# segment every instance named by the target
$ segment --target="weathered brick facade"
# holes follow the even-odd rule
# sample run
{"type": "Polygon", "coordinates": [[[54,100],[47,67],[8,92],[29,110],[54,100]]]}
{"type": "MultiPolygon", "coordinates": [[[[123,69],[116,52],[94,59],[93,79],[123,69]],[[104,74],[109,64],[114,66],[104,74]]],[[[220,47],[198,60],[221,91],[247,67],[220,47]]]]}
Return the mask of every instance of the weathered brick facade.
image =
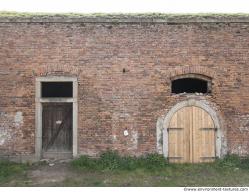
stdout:
{"type": "Polygon", "coordinates": [[[1,155],[35,155],[35,94],[36,90],[35,81],[37,77],[46,76],[62,76],[77,77],[78,83],[78,154],[84,154],[95,155],[106,149],[116,149],[125,154],[138,155],[157,151],[157,122],[159,118],[164,116],[175,104],[190,98],[203,101],[211,106],[218,114],[227,144],[227,151],[241,155],[249,154],[249,18],[245,17],[211,18],[187,18],[159,19],[128,17],[121,17],[115,19],[102,17],[92,18],[51,17],[43,18],[0,18],[0,149],[1,155]],[[171,94],[171,78],[177,75],[189,73],[201,74],[212,78],[212,93],[207,95],[183,94],[179,95],[171,94]],[[129,135],[124,137],[123,130],[128,130],[129,135]]]}

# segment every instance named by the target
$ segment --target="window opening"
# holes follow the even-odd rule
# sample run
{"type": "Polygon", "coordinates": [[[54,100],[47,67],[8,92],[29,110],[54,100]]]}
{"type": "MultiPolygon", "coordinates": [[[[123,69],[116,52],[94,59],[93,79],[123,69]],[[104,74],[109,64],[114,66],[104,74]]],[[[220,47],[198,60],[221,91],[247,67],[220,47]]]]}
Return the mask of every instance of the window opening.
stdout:
{"type": "Polygon", "coordinates": [[[208,81],[196,78],[181,78],[172,81],[171,86],[172,93],[177,93],[175,94],[184,93],[207,93],[211,92],[209,90],[208,81]]]}
{"type": "Polygon", "coordinates": [[[73,83],[71,82],[42,82],[41,85],[41,96],[44,97],[73,97],[73,83]]]}

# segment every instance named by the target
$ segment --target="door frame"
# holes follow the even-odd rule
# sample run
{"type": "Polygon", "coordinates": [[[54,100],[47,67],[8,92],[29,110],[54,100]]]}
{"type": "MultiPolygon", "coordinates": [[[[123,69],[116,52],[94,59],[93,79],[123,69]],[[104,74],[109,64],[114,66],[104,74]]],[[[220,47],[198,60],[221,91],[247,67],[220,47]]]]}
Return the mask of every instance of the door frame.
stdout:
{"type": "Polygon", "coordinates": [[[77,100],[78,94],[78,84],[77,79],[76,77],[54,76],[48,76],[46,77],[37,77],[36,80],[36,96],[35,101],[36,105],[35,122],[36,120],[35,128],[36,126],[35,135],[35,155],[37,160],[40,160],[42,156],[42,104],[45,103],[72,103],[73,110],[72,119],[73,123],[72,138],[72,153],[73,157],[77,157],[78,153],[77,128],[78,130],[78,104],[77,100]],[[41,95],[41,83],[43,82],[72,82],[73,84],[73,97],[69,98],[42,98],[41,95]]]}
{"type": "MultiPolygon", "coordinates": [[[[169,124],[173,115],[179,110],[184,107],[191,106],[195,106],[201,108],[207,112],[211,117],[214,123],[215,128],[217,128],[216,135],[215,152],[216,157],[220,158],[220,157],[224,156],[226,152],[224,149],[226,149],[226,144],[224,134],[221,128],[221,126],[220,121],[216,112],[207,104],[202,101],[199,101],[194,99],[190,99],[176,104],[175,106],[171,108],[164,118],[163,118],[161,122],[162,123],[158,122],[158,125],[162,125],[162,130],[158,129],[162,132],[162,134],[158,133],[157,136],[162,135],[162,152],[165,158],[169,157],[168,156],[168,139],[169,141],[167,128],[169,127],[169,124]]],[[[158,142],[161,138],[157,138],[158,142]]]]}

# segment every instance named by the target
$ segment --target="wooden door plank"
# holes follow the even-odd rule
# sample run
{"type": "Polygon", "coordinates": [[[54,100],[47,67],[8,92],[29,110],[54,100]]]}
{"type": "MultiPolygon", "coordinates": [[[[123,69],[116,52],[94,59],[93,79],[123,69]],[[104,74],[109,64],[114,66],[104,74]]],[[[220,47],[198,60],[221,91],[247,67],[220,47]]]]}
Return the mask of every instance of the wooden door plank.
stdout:
{"type": "Polygon", "coordinates": [[[186,152],[187,154],[186,155],[187,157],[186,162],[191,162],[192,157],[192,153],[191,146],[192,148],[192,143],[190,143],[192,132],[192,112],[191,107],[186,107],[186,134],[185,138],[186,152]]]}
{"type": "MultiPolygon", "coordinates": [[[[169,149],[169,158],[174,157],[175,157],[175,152],[174,147],[175,149],[175,144],[176,140],[174,132],[173,132],[169,129],[168,135],[169,139],[168,143],[169,147],[168,145],[169,149]]],[[[176,120],[176,115],[174,114],[170,122],[169,126],[170,128],[174,128],[177,127],[176,120]]],[[[176,160],[172,159],[169,159],[170,162],[174,162],[176,160]]]]}
{"type": "Polygon", "coordinates": [[[72,104],[70,103],[48,103],[43,105],[43,126],[42,130],[43,136],[42,144],[43,148],[43,151],[58,152],[72,151],[72,104]],[[63,121],[66,117],[66,121],[64,123],[63,121]],[[62,126],[64,127],[62,130],[62,126]]]}
{"type": "Polygon", "coordinates": [[[215,132],[214,125],[213,121],[211,117],[206,111],[202,109],[197,107],[193,107],[193,154],[194,152],[193,159],[193,163],[207,162],[211,162],[214,161],[215,151],[215,132]]]}
{"type": "Polygon", "coordinates": [[[183,108],[175,113],[172,117],[169,126],[169,130],[168,134],[169,138],[169,158],[170,162],[184,163],[189,161],[189,128],[188,130],[189,124],[189,117],[188,108],[183,108]],[[187,126],[185,125],[188,124],[187,126]]]}
{"type": "MultiPolygon", "coordinates": [[[[183,144],[182,145],[180,149],[181,150],[181,154],[183,154],[183,158],[182,160],[183,162],[187,161],[188,156],[187,158],[186,147],[185,143],[186,139],[185,140],[186,132],[186,127],[184,131],[183,129],[184,132],[181,134],[181,138],[179,142],[183,144]]],[[[185,112],[185,110],[182,110],[182,115],[181,113],[182,117],[182,122],[180,126],[183,127],[185,127],[186,121],[186,117],[184,116],[185,112]]]]}
{"type": "MultiPolygon", "coordinates": [[[[58,139],[64,138],[66,136],[67,138],[67,131],[63,131],[62,133],[63,127],[65,130],[67,123],[67,121],[70,117],[71,110],[69,109],[64,116],[61,114],[60,114],[58,119],[62,119],[61,122],[61,123],[57,129],[54,129],[53,135],[50,138],[46,147],[46,149],[53,145],[54,144],[56,139],[58,140],[56,141],[61,141],[58,139]],[[59,134],[61,134],[61,137],[58,137],[59,134]]],[[[58,142],[60,143],[64,142],[62,141],[63,142],[58,142]]]]}
{"type": "MultiPolygon", "coordinates": [[[[184,159],[184,154],[182,152],[182,145],[183,145],[181,141],[181,135],[183,135],[183,133],[184,129],[181,131],[176,132],[176,141],[177,139],[176,146],[176,155],[178,156],[182,156],[182,158],[177,161],[183,161],[184,159]]],[[[180,110],[177,114],[177,126],[179,127],[183,127],[182,123],[183,119],[182,115],[182,111],[180,110]]]]}

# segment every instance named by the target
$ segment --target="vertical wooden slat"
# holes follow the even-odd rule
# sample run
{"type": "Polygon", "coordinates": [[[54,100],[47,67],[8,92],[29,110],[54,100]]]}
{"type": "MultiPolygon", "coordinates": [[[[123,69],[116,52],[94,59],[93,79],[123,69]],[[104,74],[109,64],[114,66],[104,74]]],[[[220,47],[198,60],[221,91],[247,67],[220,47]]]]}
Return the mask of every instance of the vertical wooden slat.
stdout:
{"type": "Polygon", "coordinates": [[[194,108],[192,107],[190,107],[191,119],[192,119],[191,123],[190,132],[190,141],[189,139],[190,145],[190,162],[193,162],[194,160],[194,148],[195,144],[194,142],[195,128],[196,124],[194,123],[196,120],[195,121],[196,117],[196,111],[192,109],[194,108]]]}
{"type": "MultiPolygon", "coordinates": [[[[176,135],[176,141],[177,139],[176,146],[176,151],[177,151],[175,155],[179,157],[181,157],[181,159],[176,160],[179,162],[183,161],[184,155],[182,152],[183,147],[183,143],[181,143],[181,140],[180,135],[183,135],[183,131],[185,130],[181,129],[183,130],[177,130],[175,131],[176,135]]],[[[181,111],[180,110],[177,114],[177,126],[178,128],[182,128],[183,126],[182,127],[183,117],[183,112],[181,111]]]]}
{"type": "MultiPolygon", "coordinates": [[[[168,145],[169,153],[169,158],[172,157],[176,156],[175,155],[175,151],[174,149],[176,140],[174,136],[174,132],[168,130],[168,135],[169,139],[168,143],[169,147],[168,145]]],[[[176,120],[177,114],[174,114],[170,122],[169,126],[170,128],[172,127],[176,127],[176,124],[174,123],[178,122],[176,120]]],[[[168,159],[172,162],[174,162],[174,159],[168,159]]]]}
{"type": "MultiPolygon", "coordinates": [[[[175,132],[174,132],[170,130],[168,130],[169,138],[169,157],[175,157],[176,155],[175,151],[176,145],[176,141],[177,143],[176,139],[175,132]]],[[[174,114],[172,118],[169,126],[170,128],[173,127],[173,128],[177,127],[177,114],[174,114]]],[[[175,159],[170,159],[171,162],[175,162],[175,159]]]]}
{"type": "MultiPolygon", "coordinates": [[[[187,122],[188,122],[186,117],[183,116],[183,119],[181,125],[179,125],[185,129],[181,130],[183,131],[182,136],[181,142],[183,143],[182,147],[181,148],[182,151],[181,152],[183,155],[182,162],[184,162],[188,160],[188,155],[187,151],[186,140],[187,128],[185,128],[185,124],[187,124],[187,122]]],[[[187,112],[184,112],[187,110],[185,109],[183,110],[182,111],[183,115],[187,112]]]]}
{"type": "Polygon", "coordinates": [[[193,151],[194,153],[194,147],[195,143],[192,141],[194,141],[194,137],[193,137],[195,133],[195,125],[197,124],[194,124],[196,116],[196,112],[193,107],[191,107],[192,113],[192,120],[191,133],[190,142],[189,140],[190,144],[191,148],[190,146],[190,151],[191,157],[190,162],[193,162],[194,155],[193,151]]]}
{"type": "MultiPolygon", "coordinates": [[[[176,145],[176,149],[175,147],[176,153],[174,154],[178,157],[182,156],[184,154],[180,153],[181,148],[182,148],[180,136],[182,134],[182,130],[177,130],[176,132],[175,130],[176,136],[176,142],[177,140],[176,145]]],[[[180,127],[181,129],[181,124],[183,120],[182,117],[181,111],[179,111],[179,113],[177,115],[177,127],[180,127]]],[[[178,162],[182,160],[179,159],[177,160],[178,162]]]]}
{"type": "Polygon", "coordinates": [[[189,113],[188,118],[189,121],[187,126],[188,128],[188,137],[185,138],[188,138],[188,141],[185,142],[188,142],[188,161],[186,162],[191,162],[192,158],[192,148],[191,150],[192,146],[192,143],[190,141],[192,138],[192,126],[193,122],[192,115],[193,117],[193,112],[191,107],[188,107],[188,115],[189,113]]]}
{"type": "Polygon", "coordinates": [[[204,160],[200,158],[201,157],[206,156],[204,155],[208,154],[209,146],[206,146],[206,144],[208,141],[208,132],[210,131],[202,131],[200,128],[204,127],[208,126],[207,119],[208,117],[207,112],[206,114],[204,110],[200,110],[199,108],[199,110],[201,114],[201,123],[199,127],[198,133],[199,131],[201,136],[202,134],[202,140],[197,143],[202,143],[202,147],[198,147],[200,148],[199,152],[200,150],[199,156],[199,161],[206,161],[206,159],[204,160]]]}

